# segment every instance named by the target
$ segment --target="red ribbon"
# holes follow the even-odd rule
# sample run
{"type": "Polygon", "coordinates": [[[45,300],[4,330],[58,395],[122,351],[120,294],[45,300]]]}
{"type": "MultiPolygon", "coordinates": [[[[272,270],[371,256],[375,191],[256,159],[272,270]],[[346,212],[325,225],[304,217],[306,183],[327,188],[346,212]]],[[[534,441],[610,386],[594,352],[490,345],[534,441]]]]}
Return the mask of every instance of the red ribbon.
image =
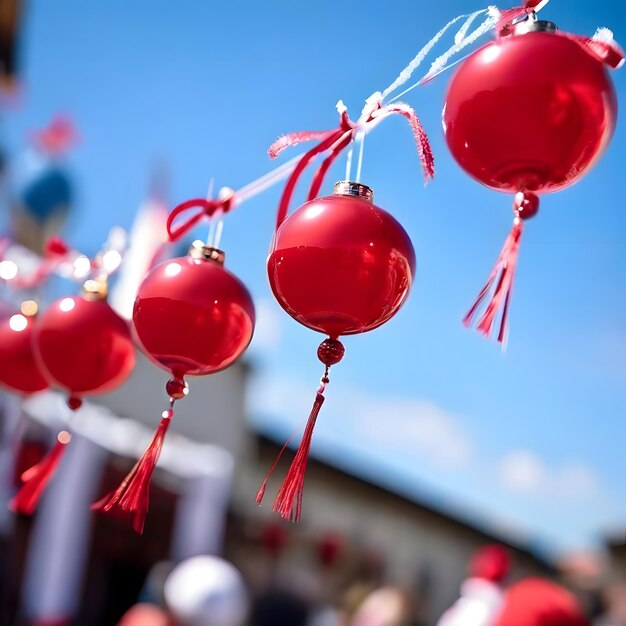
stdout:
{"type": "Polygon", "coordinates": [[[323,152],[330,151],[313,176],[307,199],[311,200],[317,197],[328,169],[339,155],[350,143],[367,123],[377,123],[391,114],[400,114],[408,120],[413,130],[418,151],[427,182],[434,177],[434,157],[425,131],[415,111],[404,103],[398,103],[383,105],[382,98],[378,98],[364,111],[358,122],[351,121],[346,109],[341,110],[338,128],[325,131],[304,131],[291,133],[281,137],[271,145],[268,151],[270,158],[275,158],[286,148],[310,141],[319,140],[318,144],[303,155],[286,183],[279,205],[276,225],[277,229],[286,217],[295,187],[301,175],[314,158],[323,152]]]}
{"type": "Polygon", "coordinates": [[[226,213],[232,209],[234,205],[234,193],[220,199],[211,199],[211,200],[199,198],[191,199],[181,203],[174,208],[169,215],[167,221],[167,230],[170,241],[176,241],[191,229],[205,217],[210,218],[220,211],[226,213]],[[196,209],[191,216],[188,217],[175,228],[173,226],[173,222],[179,215],[192,209],[196,209]]]}

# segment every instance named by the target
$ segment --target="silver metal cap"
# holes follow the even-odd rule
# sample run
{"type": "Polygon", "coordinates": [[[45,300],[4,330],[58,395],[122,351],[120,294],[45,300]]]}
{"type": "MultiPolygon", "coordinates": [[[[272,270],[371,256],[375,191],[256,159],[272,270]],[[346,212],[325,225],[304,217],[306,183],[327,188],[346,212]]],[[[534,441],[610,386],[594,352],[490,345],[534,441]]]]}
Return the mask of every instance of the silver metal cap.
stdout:
{"type": "Polygon", "coordinates": [[[373,202],[374,194],[373,190],[369,187],[361,183],[349,181],[340,181],[334,184],[334,195],[346,195],[359,197],[371,203],[373,202]]]}
{"type": "Polygon", "coordinates": [[[225,252],[214,247],[206,245],[205,243],[199,240],[195,240],[192,244],[189,250],[188,254],[191,258],[200,260],[213,261],[223,266],[225,259],[225,252]]]}
{"type": "Polygon", "coordinates": [[[532,32],[539,32],[554,33],[558,30],[556,25],[552,22],[544,20],[534,20],[530,18],[513,24],[512,31],[513,35],[520,35],[532,32]]]}

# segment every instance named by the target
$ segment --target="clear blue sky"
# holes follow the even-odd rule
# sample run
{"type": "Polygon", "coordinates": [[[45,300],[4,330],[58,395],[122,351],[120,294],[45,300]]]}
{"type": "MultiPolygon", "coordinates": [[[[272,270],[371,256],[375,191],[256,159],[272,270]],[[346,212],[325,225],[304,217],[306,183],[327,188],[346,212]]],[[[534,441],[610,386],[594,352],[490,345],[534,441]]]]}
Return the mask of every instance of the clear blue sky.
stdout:
{"type": "MultiPolygon", "coordinates": [[[[388,120],[367,138],[363,181],[375,188],[377,202],[401,220],[415,242],[419,271],[410,300],[397,317],[376,332],[346,340],[347,357],[335,370],[317,433],[316,453],[408,492],[462,511],[482,524],[516,529],[556,549],[595,542],[605,529],[626,522],[626,305],[625,126],[620,119],[613,143],[598,167],[576,187],[543,200],[541,215],[527,226],[511,318],[512,334],[506,355],[458,323],[493,263],[510,225],[510,198],[483,188],[463,174],[446,151],[439,121],[448,74],[407,96],[428,129],[437,160],[437,179],[425,189],[409,128],[403,120],[388,120]]],[[[58,110],[74,115],[85,139],[70,161],[78,184],[78,206],[67,234],[78,246],[94,251],[111,225],[129,226],[146,188],[154,159],[165,156],[171,168],[171,200],[175,202],[205,193],[208,179],[237,188],[273,167],[266,155],[266,147],[283,131],[332,127],[336,123],[335,102],[341,97],[356,116],[368,94],[387,85],[422,45],[452,16],[486,6],[473,1],[383,3],[370,1],[178,2],[151,0],[92,2],[62,0],[29,4],[24,43],[25,94],[23,107],[6,115],[5,140],[16,149],[29,129],[41,126],[58,110]]],[[[282,437],[305,418],[320,371],[314,351],[321,337],[297,325],[272,302],[264,267],[280,189],[275,189],[239,208],[227,219],[224,240],[230,266],[250,286],[261,312],[261,328],[251,352],[259,378],[249,401],[254,420],[282,437]]],[[[553,0],[542,14],[565,30],[592,35],[597,25],[613,27],[618,41],[626,42],[626,7],[622,0],[553,0]]],[[[613,74],[620,100],[626,103],[626,69],[613,74]]],[[[328,176],[327,191],[342,174],[343,162],[328,176]]]]}

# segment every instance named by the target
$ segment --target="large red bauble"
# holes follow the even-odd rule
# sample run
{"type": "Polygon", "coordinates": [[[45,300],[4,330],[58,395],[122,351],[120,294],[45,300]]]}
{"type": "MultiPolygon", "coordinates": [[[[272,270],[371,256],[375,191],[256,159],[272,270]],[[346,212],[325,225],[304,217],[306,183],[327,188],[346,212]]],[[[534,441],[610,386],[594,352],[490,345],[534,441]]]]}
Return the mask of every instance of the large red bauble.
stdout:
{"type": "Polygon", "coordinates": [[[185,257],[169,260],[157,266],[148,274],[139,288],[134,307],[133,320],[137,336],[144,350],[155,363],[172,373],[177,380],[187,375],[206,375],[222,370],[234,362],[243,352],[251,341],[255,320],[255,313],[252,299],[244,284],[223,266],[223,253],[219,260],[185,257]]]}
{"type": "Polygon", "coordinates": [[[410,292],[415,271],[415,254],[410,238],[400,223],[388,213],[371,202],[372,192],[363,185],[338,183],[335,194],[308,201],[284,221],[276,232],[268,260],[268,274],[271,287],[279,303],[292,317],[305,326],[333,337],[365,332],[376,328],[390,319],[401,307],[410,292]],[[343,195],[354,192],[362,195],[343,195]]]}
{"type": "Polygon", "coordinates": [[[35,354],[44,372],[51,382],[66,390],[73,400],[82,396],[110,392],[122,384],[129,376],[135,364],[134,347],[128,323],[115,312],[104,299],[77,296],[60,299],[48,308],[37,321],[34,334],[35,354]]]}
{"type": "MultiPolygon", "coordinates": [[[[617,104],[614,88],[603,63],[572,39],[556,33],[534,31],[502,37],[478,50],[463,63],[451,80],[443,114],[444,131],[450,151],[463,169],[480,182],[493,189],[512,192],[529,191],[541,194],[560,190],[574,183],[586,174],[608,145],[615,128],[617,104]]],[[[522,24],[517,31],[528,27],[522,24]]]]}
{"type": "Polygon", "coordinates": [[[18,313],[4,319],[0,323],[0,384],[12,391],[28,394],[48,389],[48,383],[41,371],[34,357],[32,343],[33,329],[37,319],[33,316],[18,313]]]}

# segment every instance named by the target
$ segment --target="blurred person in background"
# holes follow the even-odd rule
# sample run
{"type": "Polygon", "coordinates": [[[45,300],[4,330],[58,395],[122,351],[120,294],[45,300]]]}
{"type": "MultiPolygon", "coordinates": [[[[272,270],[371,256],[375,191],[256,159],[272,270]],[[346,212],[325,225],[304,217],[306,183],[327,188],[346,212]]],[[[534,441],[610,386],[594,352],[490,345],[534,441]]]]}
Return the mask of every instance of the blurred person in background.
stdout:
{"type": "Polygon", "coordinates": [[[172,626],[172,623],[164,610],[154,605],[148,604],[137,604],[128,611],[126,613],[118,623],[118,626],[172,626]]]}
{"type": "Polygon", "coordinates": [[[489,626],[590,626],[580,604],[574,596],[564,588],[552,582],[539,578],[527,578],[511,586],[505,595],[503,604],[495,619],[489,626]]]}
{"type": "Polygon", "coordinates": [[[357,610],[353,618],[348,622],[350,626],[411,626],[412,613],[410,600],[405,592],[395,587],[382,587],[369,594],[357,610]]]}
{"type": "Polygon", "coordinates": [[[292,591],[274,588],[270,588],[256,598],[252,608],[250,626],[309,626],[309,608],[306,602],[297,594],[292,591]]]}
{"type": "Polygon", "coordinates": [[[504,598],[503,584],[510,571],[510,558],[506,549],[501,546],[493,544],[485,546],[477,551],[472,558],[469,565],[469,576],[462,584],[460,598],[444,614],[438,622],[438,626],[489,626],[500,609],[504,598]]]}
{"type": "Polygon", "coordinates": [[[603,615],[594,622],[594,626],[626,626],[626,583],[620,582],[621,583],[609,585],[605,590],[603,594],[604,604],[605,609],[603,615]]]}
{"type": "MultiPolygon", "coordinates": [[[[239,571],[227,561],[215,556],[197,556],[184,561],[175,567],[167,578],[164,587],[164,597],[170,616],[170,623],[176,626],[245,626],[248,614],[248,593],[239,571]]],[[[161,622],[154,621],[154,626],[161,626],[161,622]]],[[[153,626],[153,622],[146,622],[145,626],[153,626]]],[[[120,626],[128,626],[122,622],[120,626]]],[[[135,626],[133,621],[129,626],[135,626]]]]}

